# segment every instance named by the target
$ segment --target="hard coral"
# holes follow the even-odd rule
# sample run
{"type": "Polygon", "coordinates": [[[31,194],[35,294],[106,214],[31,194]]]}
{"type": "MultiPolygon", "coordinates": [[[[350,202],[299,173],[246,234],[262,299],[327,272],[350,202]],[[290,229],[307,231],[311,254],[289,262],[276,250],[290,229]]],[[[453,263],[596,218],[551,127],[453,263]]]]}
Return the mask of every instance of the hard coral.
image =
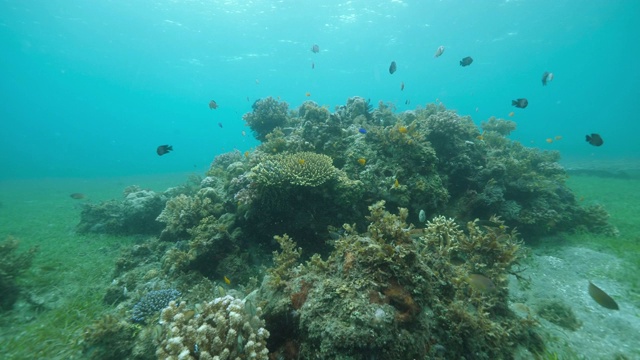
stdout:
{"type": "Polygon", "coordinates": [[[245,114],[243,118],[253,131],[257,139],[262,141],[266,140],[266,135],[273,131],[276,127],[283,127],[287,123],[288,115],[288,104],[285,102],[279,102],[271,97],[266,97],[268,98],[256,100],[252,106],[253,112],[245,114]]]}
{"type": "Polygon", "coordinates": [[[332,159],[328,156],[311,152],[300,152],[292,154],[273,156],[262,162],[252,169],[255,175],[256,182],[262,185],[269,186],[292,185],[314,187],[321,185],[337,176],[337,171],[332,164],[332,159]]]}
{"type": "Polygon", "coordinates": [[[227,295],[207,302],[196,305],[195,311],[187,308],[184,302],[178,305],[173,301],[162,311],[161,320],[163,327],[160,343],[156,353],[159,359],[200,359],[207,360],[220,359],[247,359],[268,360],[268,351],[265,344],[270,333],[264,327],[264,321],[261,317],[262,311],[260,307],[256,307],[250,299],[240,299],[227,295]]]}

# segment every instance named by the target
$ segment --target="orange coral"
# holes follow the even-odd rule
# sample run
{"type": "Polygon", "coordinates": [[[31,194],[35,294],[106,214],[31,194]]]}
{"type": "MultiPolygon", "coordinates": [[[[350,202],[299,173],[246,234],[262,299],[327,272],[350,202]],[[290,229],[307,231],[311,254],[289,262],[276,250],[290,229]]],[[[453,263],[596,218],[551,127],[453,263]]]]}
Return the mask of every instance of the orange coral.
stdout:
{"type": "Polygon", "coordinates": [[[310,283],[303,281],[301,284],[300,290],[297,292],[291,294],[291,303],[294,309],[298,310],[303,306],[307,299],[309,291],[312,287],[310,283]]]}
{"type": "Polygon", "coordinates": [[[408,291],[396,282],[393,282],[389,287],[384,290],[384,295],[388,298],[389,304],[396,308],[397,312],[395,318],[400,323],[405,323],[413,321],[415,317],[415,315],[419,313],[420,309],[408,291]]]}

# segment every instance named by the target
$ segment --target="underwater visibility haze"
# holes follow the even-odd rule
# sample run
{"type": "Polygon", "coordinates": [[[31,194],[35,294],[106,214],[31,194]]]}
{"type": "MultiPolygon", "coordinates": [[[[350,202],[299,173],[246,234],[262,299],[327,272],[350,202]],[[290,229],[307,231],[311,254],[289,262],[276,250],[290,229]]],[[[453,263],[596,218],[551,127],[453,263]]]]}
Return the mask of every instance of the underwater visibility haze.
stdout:
{"type": "Polygon", "coordinates": [[[636,105],[640,96],[639,1],[515,0],[324,0],[254,0],[24,1],[0,0],[0,291],[0,357],[70,359],[311,359],[625,359],[640,358],[640,261],[640,204],[640,126],[636,105]]]}

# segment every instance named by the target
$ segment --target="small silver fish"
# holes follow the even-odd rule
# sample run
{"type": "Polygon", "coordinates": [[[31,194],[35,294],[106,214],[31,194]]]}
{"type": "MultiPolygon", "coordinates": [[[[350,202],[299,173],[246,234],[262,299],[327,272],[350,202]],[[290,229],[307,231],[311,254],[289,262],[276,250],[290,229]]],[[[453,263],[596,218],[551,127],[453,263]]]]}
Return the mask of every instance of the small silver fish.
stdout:
{"type": "Polygon", "coordinates": [[[444,52],[445,48],[444,46],[439,46],[436,51],[434,55],[434,58],[440,57],[444,52]]]}
{"type": "Polygon", "coordinates": [[[420,210],[419,213],[419,221],[421,222],[425,222],[426,220],[426,214],[424,210],[420,210]]]}

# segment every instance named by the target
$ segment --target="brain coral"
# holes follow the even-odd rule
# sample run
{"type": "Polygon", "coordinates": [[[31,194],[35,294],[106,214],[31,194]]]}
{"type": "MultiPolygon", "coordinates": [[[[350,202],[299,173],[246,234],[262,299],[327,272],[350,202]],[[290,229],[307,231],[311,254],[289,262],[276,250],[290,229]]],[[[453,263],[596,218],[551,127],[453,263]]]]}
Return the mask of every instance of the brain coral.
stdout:
{"type": "Polygon", "coordinates": [[[314,187],[324,184],[324,183],[337,177],[337,169],[332,165],[333,159],[328,156],[311,152],[300,152],[291,154],[274,156],[261,163],[252,169],[255,175],[255,180],[260,184],[270,186],[286,185],[287,184],[292,185],[314,187]]]}

